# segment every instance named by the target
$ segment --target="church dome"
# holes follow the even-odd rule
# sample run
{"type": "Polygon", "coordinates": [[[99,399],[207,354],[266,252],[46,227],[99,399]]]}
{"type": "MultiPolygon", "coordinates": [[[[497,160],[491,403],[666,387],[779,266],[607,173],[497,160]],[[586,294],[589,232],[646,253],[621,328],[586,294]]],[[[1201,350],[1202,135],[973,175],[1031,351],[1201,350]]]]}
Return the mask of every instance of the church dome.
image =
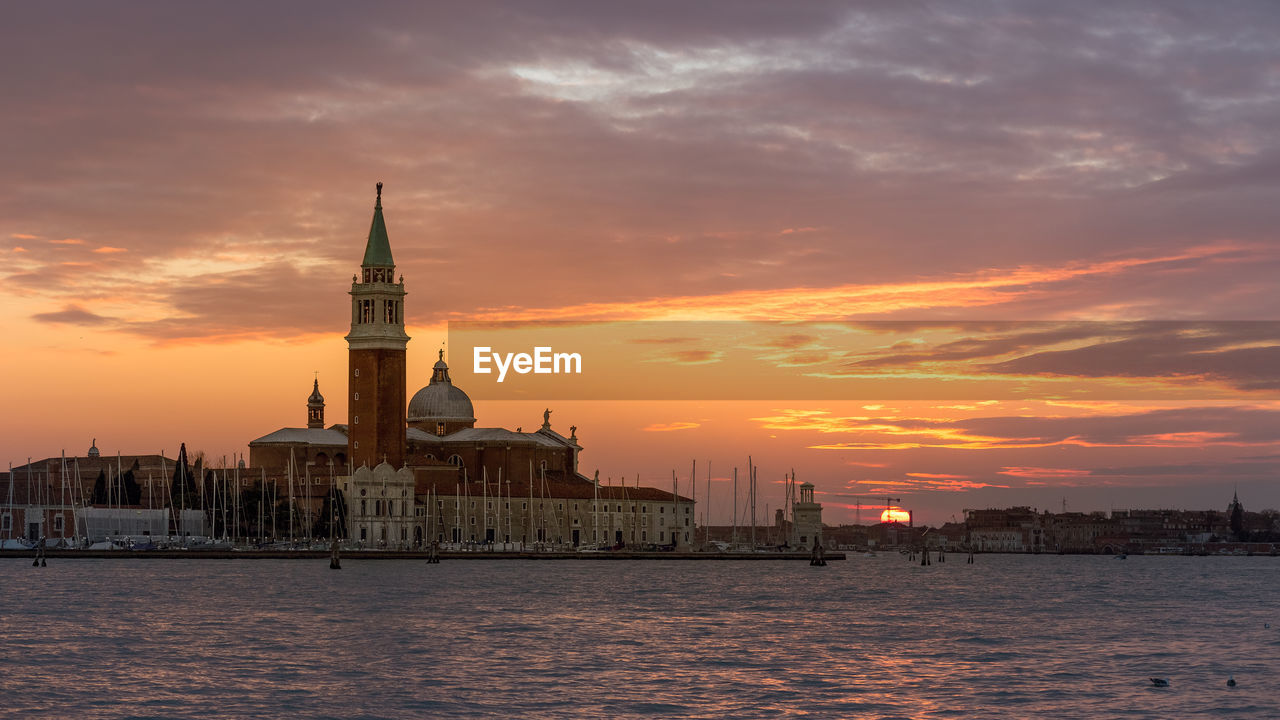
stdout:
{"type": "Polygon", "coordinates": [[[448,366],[443,360],[443,350],[440,358],[433,368],[433,375],[428,385],[413,395],[408,407],[407,418],[408,422],[450,422],[475,423],[473,404],[467,394],[459,388],[453,386],[448,374],[448,366]]]}
{"type": "Polygon", "coordinates": [[[308,399],[308,404],[324,404],[325,400],[318,389],[318,378],[314,381],[313,390],[308,399]]]}

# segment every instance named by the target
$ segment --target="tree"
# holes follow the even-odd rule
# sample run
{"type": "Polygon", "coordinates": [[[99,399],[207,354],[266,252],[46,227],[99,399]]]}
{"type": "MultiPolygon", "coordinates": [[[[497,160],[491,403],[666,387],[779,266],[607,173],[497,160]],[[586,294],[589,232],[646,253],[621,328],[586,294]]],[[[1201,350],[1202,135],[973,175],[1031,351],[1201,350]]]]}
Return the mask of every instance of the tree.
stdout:
{"type": "Polygon", "coordinates": [[[142,489],[136,481],[132,468],[123,474],[120,479],[120,501],[122,505],[136,506],[141,504],[142,489]]]}
{"type": "Polygon", "coordinates": [[[176,463],[171,485],[171,502],[174,507],[184,509],[199,508],[199,494],[191,468],[188,462],[185,444],[181,444],[179,455],[176,463]]]}
{"type": "Polygon", "coordinates": [[[109,505],[107,490],[107,482],[105,472],[101,469],[94,483],[91,498],[91,505],[109,505]]]}
{"type": "Polygon", "coordinates": [[[320,512],[313,529],[313,536],[323,538],[337,537],[341,538],[346,537],[346,506],[342,491],[334,488],[324,498],[320,512]],[[332,525],[329,519],[333,518],[332,525]]]}
{"type": "Polygon", "coordinates": [[[1237,540],[1243,540],[1247,538],[1247,533],[1244,528],[1243,510],[1242,505],[1238,502],[1234,502],[1231,509],[1229,524],[1232,532],[1237,540]]]}

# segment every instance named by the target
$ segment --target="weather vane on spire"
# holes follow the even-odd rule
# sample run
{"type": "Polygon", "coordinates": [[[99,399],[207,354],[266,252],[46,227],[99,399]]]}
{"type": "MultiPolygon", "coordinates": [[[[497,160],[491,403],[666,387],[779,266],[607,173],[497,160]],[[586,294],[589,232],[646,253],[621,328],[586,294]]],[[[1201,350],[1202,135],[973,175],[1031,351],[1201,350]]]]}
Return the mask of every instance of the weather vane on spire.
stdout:
{"type": "Polygon", "coordinates": [[[381,194],[383,183],[380,181],[376,183],[376,191],[377,195],[376,200],[376,207],[381,207],[381,194]]]}

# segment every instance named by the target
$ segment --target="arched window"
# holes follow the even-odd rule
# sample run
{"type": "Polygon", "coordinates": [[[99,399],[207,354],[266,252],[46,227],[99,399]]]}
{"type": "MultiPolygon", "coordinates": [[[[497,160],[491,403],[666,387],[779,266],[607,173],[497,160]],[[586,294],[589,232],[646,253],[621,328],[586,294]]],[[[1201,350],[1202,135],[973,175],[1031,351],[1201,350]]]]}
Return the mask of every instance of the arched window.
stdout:
{"type": "Polygon", "coordinates": [[[462,459],[459,455],[455,454],[450,456],[447,462],[457,467],[464,467],[464,463],[462,459]]]}

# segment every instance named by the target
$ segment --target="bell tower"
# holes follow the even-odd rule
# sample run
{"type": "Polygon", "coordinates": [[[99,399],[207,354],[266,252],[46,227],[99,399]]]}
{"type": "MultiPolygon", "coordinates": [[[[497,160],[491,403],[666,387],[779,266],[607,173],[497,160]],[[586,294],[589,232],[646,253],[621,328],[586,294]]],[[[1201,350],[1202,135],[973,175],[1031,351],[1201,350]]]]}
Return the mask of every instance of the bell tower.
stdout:
{"type": "Polygon", "coordinates": [[[307,427],[312,429],[324,427],[324,399],[318,388],[318,376],[314,381],[312,394],[308,397],[307,408],[308,406],[308,422],[307,427]]]}
{"type": "Polygon", "coordinates": [[[402,276],[397,283],[394,277],[395,268],[381,206],[382,183],[379,182],[371,227],[359,275],[353,278],[350,294],[352,301],[351,331],[346,337],[349,346],[348,457],[355,468],[366,465],[372,469],[385,460],[395,467],[403,467],[406,439],[406,346],[409,339],[404,330],[403,309],[404,288],[402,276]]]}

